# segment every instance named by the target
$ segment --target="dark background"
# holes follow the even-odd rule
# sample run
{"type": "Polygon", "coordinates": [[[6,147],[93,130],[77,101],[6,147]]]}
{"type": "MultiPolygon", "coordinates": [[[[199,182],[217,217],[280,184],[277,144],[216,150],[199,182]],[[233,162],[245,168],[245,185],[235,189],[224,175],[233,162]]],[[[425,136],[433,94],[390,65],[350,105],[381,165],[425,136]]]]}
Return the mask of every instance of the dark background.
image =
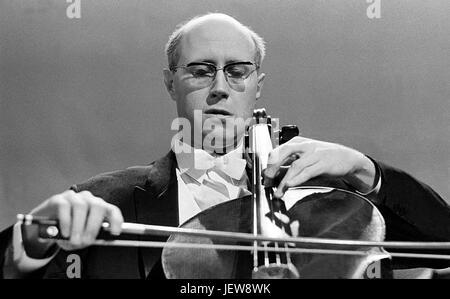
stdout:
{"type": "Polygon", "coordinates": [[[175,106],[166,93],[162,79],[162,69],[167,65],[163,49],[169,35],[178,23],[199,14],[218,11],[230,14],[262,35],[267,42],[267,56],[263,68],[267,75],[260,104],[283,123],[294,123],[300,126],[304,136],[341,143],[356,148],[373,157],[403,169],[429,184],[448,201],[450,197],[450,58],[450,3],[446,0],[423,1],[411,0],[381,1],[381,19],[369,19],[366,14],[368,3],[364,0],[340,1],[255,1],[193,1],[81,0],[81,19],[66,18],[66,0],[0,0],[0,229],[13,222],[16,214],[27,212],[44,199],[98,173],[150,162],[167,152],[173,132],[169,126],[176,115],[175,106]]]}

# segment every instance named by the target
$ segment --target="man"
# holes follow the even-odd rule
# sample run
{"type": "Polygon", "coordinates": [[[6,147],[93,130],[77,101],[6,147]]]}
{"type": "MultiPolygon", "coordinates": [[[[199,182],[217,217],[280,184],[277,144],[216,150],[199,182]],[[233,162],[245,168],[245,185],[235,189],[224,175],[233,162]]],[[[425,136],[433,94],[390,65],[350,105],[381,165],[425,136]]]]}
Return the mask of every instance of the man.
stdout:
{"type": "MultiPolygon", "coordinates": [[[[164,72],[164,81],[170,96],[176,103],[179,117],[189,120],[190,130],[184,130],[174,141],[169,154],[149,165],[99,175],[60,194],[53,196],[34,209],[31,214],[59,219],[62,234],[69,240],[43,243],[36,241],[36,232],[24,231],[17,225],[3,232],[1,240],[3,277],[67,277],[68,258],[74,253],[80,257],[82,265],[81,278],[145,278],[161,275],[159,265],[161,249],[114,248],[110,247],[88,247],[95,239],[104,220],[109,221],[112,234],[119,235],[123,221],[151,224],[176,226],[210,206],[248,194],[248,178],[245,171],[246,164],[237,162],[230,171],[216,165],[213,158],[222,156],[230,160],[242,159],[244,127],[225,129],[224,143],[204,142],[213,136],[218,140],[224,137],[222,124],[229,120],[245,120],[251,117],[257,101],[260,97],[265,75],[260,69],[265,53],[264,42],[258,35],[231,17],[221,14],[209,14],[194,19],[179,27],[171,36],[166,48],[169,66],[164,72]],[[210,167],[197,167],[206,161],[213,161],[210,167]],[[193,137],[200,129],[201,139],[193,137]],[[202,117],[195,117],[199,110],[202,117]]],[[[387,238],[393,240],[450,240],[450,208],[433,190],[404,173],[369,158],[356,150],[340,145],[298,137],[273,150],[269,158],[269,166],[264,173],[267,179],[282,178],[276,190],[275,196],[282,197],[287,188],[301,185],[313,179],[323,177],[332,178],[338,186],[350,188],[369,197],[385,215],[387,224],[387,238]],[[283,176],[281,168],[293,155],[298,157],[283,176]]]]}

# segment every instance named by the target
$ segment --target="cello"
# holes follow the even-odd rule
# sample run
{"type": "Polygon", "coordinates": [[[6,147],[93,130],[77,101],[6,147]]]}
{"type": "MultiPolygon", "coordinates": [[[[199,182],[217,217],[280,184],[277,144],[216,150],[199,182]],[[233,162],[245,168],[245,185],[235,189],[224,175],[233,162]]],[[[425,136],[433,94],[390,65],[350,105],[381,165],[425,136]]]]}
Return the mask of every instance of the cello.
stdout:
{"type": "MultiPolygon", "coordinates": [[[[450,248],[450,243],[436,242],[426,244],[411,242],[384,242],[385,234],[385,224],[381,213],[369,200],[353,192],[333,187],[306,186],[291,188],[282,199],[275,199],[273,187],[263,180],[263,171],[267,166],[268,154],[273,148],[273,141],[275,134],[272,129],[271,119],[262,109],[254,112],[253,123],[249,126],[246,147],[252,168],[250,176],[252,195],[223,203],[212,207],[199,213],[177,228],[124,223],[123,232],[132,234],[169,236],[166,242],[145,241],[99,240],[93,245],[104,246],[128,246],[163,247],[161,260],[165,276],[169,278],[362,278],[392,278],[389,261],[394,256],[450,259],[450,256],[440,255],[397,253],[388,253],[385,248],[450,248]]],[[[39,224],[40,238],[61,238],[57,221],[28,215],[18,217],[26,225],[39,224]]],[[[103,230],[108,232],[108,223],[104,223],[103,230]]]]}

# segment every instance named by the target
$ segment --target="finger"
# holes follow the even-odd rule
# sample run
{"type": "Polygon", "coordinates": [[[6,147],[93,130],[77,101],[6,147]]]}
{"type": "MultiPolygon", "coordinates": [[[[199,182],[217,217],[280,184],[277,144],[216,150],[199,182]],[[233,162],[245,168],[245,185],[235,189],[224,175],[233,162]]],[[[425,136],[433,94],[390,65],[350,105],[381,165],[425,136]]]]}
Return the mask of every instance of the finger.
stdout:
{"type": "Polygon", "coordinates": [[[309,139],[303,140],[299,142],[290,142],[283,145],[275,149],[269,154],[268,161],[268,166],[264,174],[269,178],[273,178],[277,176],[281,166],[291,163],[301,157],[303,155],[315,149],[315,144],[309,139]]]}
{"type": "Polygon", "coordinates": [[[312,165],[306,168],[298,175],[285,183],[285,190],[292,187],[298,186],[318,176],[322,175],[325,171],[326,167],[325,168],[325,163],[321,162],[312,165]]]}
{"type": "Polygon", "coordinates": [[[71,191],[64,192],[62,197],[59,198],[61,199],[56,199],[57,203],[57,209],[58,219],[60,231],[62,235],[65,239],[70,237],[71,227],[71,205],[68,199],[69,196],[72,196],[76,193],[70,190],[71,191]]]}
{"type": "Polygon", "coordinates": [[[277,147],[270,153],[268,161],[269,164],[275,164],[280,161],[285,159],[294,153],[302,152],[307,151],[309,146],[314,144],[316,141],[312,139],[301,137],[295,137],[286,143],[282,145],[277,147]]]}
{"type": "Polygon", "coordinates": [[[43,216],[56,217],[59,223],[59,227],[62,235],[67,238],[70,236],[71,221],[70,204],[66,197],[71,193],[65,192],[60,194],[53,196],[46,201],[44,208],[40,207],[32,211],[31,214],[36,215],[43,216]]]}
{"type": "Polygon", "coordinates": [[[265,171],[263,171],[263,185],[266,187],[275,187],[279,185],[281,181],[281,180],[285,175],[289,169],[289,166],[281,166],[278,171],[275,177],[274,178],[270,178],[264,175],[265,173],[265,171]]]}
{"type": "Polygon", "coordinates": [[[293,162],[289,168],[286,174],[283,178],[282,182],[286,183],[303,171],[306,167],[309,167],[314,164],[319,162],[320,158],[317,154],[313,153],[308,153],[303,156],[299,159],[293,162]]]}
{"type": "Polygon", "coordinates": [[[319,160],[317,156],[312,154],[310,154],[305,156],[294,162],[293,163],[286,174],[281,181],[277,188],[277,190],[274,195],[275,195],[275,197],[281,198],[284,194],[284,193],[287,189],[288,188],[287,183],[292,180],[292,178],[298,175],[306,168],[316,163],[318,163],[319,160]]]}
{"type": "Polygon", "coordinates": [[[284,159],[281,164],[280,169],[284,167],[285,165],[288,168],[294,161],[298,160],[301,156],[301,154],[299,153],[294,153],[284,159]]]}
{"type": "Polygon", "coordinates": [[[124,221],[122,214],[120,210],[117,206],[108,203],[108,207],[106,217],[110,225],[110,233],[114,235],[120,235],[122,229],[122,225],[124,221]]]}
{"type": "Polygon", "coordinates": [[[319,160],[311,159],[311,164],[304,166],[300,165],[301,171],[294,170],[292,171],[297,173],[294,175],[286,175],[281,182],[277,189],[275,193],[275,197],[280,198],[283,196],[287,189],[293,187],[298,186],[319,175],[322,174],[324,168],[319,160]]]}
{"type": "Polygon", "coordinates": [[[71,229],[70,242],[74,245],[81,245],[82,241],[82,235],[86,223],[86,219],[88,211],[88,205],[85,199],[91,193],[83,191],[83,192],[77,194],[69,199],[71,204],[71,208],[72,222],[71,229]]]}
{"type": "Polygon", "coordinates": [[[104,219],[107,212],[107,205],[101,198],[94,197],[89,200],[89,207],[86,224],[84,231],[82,240],[85,245],[88,245],[93,242],[96,238],[99,232],[104,219]]]}
{"type": "Polygon", "coordinates": [[[69,251],[71,251],[77,249],[76,247],[71,244],[68,240],[57,240],[56,242],[58,246],[64,250],[69,251]]]}

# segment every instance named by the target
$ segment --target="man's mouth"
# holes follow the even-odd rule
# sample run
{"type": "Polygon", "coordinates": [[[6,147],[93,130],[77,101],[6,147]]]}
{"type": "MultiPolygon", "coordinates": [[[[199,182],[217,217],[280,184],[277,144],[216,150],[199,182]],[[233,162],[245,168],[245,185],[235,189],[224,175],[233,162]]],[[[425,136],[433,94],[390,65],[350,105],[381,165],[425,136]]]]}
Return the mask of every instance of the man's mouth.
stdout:
{"type": "Polygon", "coordinates": [[[208,114],[209,114],[217,116],[231,116],[232,114],[232,113],[224,109],[216,108],[210,108],[212,109],[208,109],[203,113],[208,114]]]}

